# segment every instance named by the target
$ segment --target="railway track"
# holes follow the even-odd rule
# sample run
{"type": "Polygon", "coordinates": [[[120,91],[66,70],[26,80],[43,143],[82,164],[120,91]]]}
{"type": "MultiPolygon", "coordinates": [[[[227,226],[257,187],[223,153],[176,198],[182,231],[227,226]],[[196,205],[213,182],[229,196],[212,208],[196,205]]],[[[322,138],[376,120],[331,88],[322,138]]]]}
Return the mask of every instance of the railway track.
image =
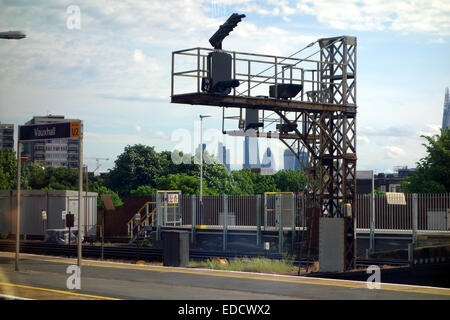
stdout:
{"type": "MultiPolygon", "coordinates": [[[[156,248],[129,246],[103,246],[103,255],[104,259],[161,261],[163,258],[163,250],[156,248]]],[[[21,253],[27,253],[49,255],[72,257],[77,257],[77,245],[63,245],[38,242],[21,242],[21,253]]],[[[273,253],[265,254],[254,252],[234,252],[208,251],[191,249],[189,255],[191,260],[205,260],[213,258],[222,258],[227,259],[248,257],[249,258],[263,257],[271,259],[283,259],[282,254],[273,253]]],[[[409,263],[404,260],[385,260],[357,259],[357,266],[360,267],[375,265],[405,266],[409,263]]],[[[88,258],[101,258],[101,246],[89,245],[83,245],[82,250],[83,257],[88,258]]],[[[0,251],[15,252],[15,241],[0,241],[0,251]]],[[[301,265],[311,264],[314,261],[306,259],[301,259],[301,265]]],[[[298,265],[300,261],[295,260],[293,265],[298,265]]]]}

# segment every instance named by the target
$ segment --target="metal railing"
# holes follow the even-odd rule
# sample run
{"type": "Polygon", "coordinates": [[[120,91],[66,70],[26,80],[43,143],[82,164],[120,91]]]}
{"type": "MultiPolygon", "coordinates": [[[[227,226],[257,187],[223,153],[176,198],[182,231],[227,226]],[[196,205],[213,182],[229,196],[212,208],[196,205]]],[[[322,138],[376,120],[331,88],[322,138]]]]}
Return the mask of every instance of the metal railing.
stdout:
{"type": "MultiPolygon", "coordinates": [[[[149,226],[150,222],[150,218],[155,214],[156,210],[156,208],[151,209],[150,211],[150,206],[155,204],[155,202],[146,202],[145,204],[141,206],[137,213],[133,215],[131,219],[127,222],[127,227],[128,235],[132,238],[134,234],[139,231],[142,226],[149,226]],[[143,212],[144,210],[144,213],[140,213],[143,212]]],[[[154,220],[152,218],[152,225],[154,224],[154,220]]]]}
{"type": "MultiPolygon", "coordinates": [[[[301,195],[290,194],[292,195],[283,194],[282,202],[287,203],[279,208],[281,215],[281,221],[277,220],[275,201],[275,197],[271,198],[263,195],[253,195],[203,196],[204,209],[202,222],[199,211],[200,205],[198,196],[184,195],[180,197],[181,222],[180,227],[190,227],[194,228],[199,225],[205,225],[209,228],[223,228],[225,224],[228,229],[257,229],[268,230],[273,229],[278,230],[281,223],[283,229],[300,228],[306,227],[305,213],[307,208],[311,208],[312,204],[309,199],[301,195]]],[[[405,194],[406,205],[392,205],[387,203],[386,196],[375,196],[375,230],[409,231],[415,229],[419,231],[450,231],[450,194],[405,194]],[[416,220],[417,228],[413,227],[416,220]]],[[[356,203],[356,226],[358,230],[370,229],[371,209],[371,195],[358,195],[356,203]]]]}
{"type": "MultiPolygon", "coordinates": [[[[333,82],[329,79],[322,79],[321,72],[331,66],[337,68],[345,66],[341,63],[315,60],[307,58],[296,58],[220,50],[231,55],[232,59],[232,78],[238,80],[240,84],[238,88],[233,88],[232,95],[237,96],[256,97],[269,96],[269,85],[275,85],[273,96],[277,97],[278,84],[290,83],[302,85],[302,90],[292,100],[304,102],[328,102],[330,95],[327,88],[331,88],[333,82]]],[[[208,64],[208,54],[218,50],[199,47],[172,52],[171,96],[189,93],[201,93],[202,77],[209,77],[208,64]]]]}
{"type": "MultiPolygon", "coordinates": [[[[414,220],[417,224],[416,229],[420,231],[450,231],[450,194],[405,194],[406,205],[400,205],[388,204],[385,196],[375,196],[375,215],[374,219],[375,225],[375,229],[384,230],[409,231],[414,229],[414,220]]],[[[357,195],[357,228],[364,229],[370,228],[370,216],[372,199],[370,195],[357,195]]]]}

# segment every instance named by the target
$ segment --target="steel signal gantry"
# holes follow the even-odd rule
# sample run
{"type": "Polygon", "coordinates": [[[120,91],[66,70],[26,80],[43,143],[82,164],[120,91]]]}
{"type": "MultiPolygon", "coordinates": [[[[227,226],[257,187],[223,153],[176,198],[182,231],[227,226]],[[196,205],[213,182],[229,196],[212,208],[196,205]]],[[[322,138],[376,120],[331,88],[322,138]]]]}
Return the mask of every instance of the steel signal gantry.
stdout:
{"type": "Polygon", "coordinates": [[[285,57],[202,48],[196,48],[172,52],[171,103],[217,106],[223,108],[222,129],[224,133],[235,135],[248,135],[244,128],[257,128],[256,137],[278,137],[299,159],[306,150],[308,154],[308,195],[315,200],[316,207],[320,208],[321,216],[343,217],[345,222],[345,269],[352,269],[355,265],[355,232],[354,227],[356,207],[356,116],[357,112],[356,89],[356,37],[340,36],[331,38],[319,39],[298,52],[313,51],[304,58],[291,56],[285,57]],[[239,81],[239,86],[228,86],[227,91],[217,92],[207,91],[201,84],[207,79],[214,84],[212,68],[223,68],[228,74],[226,80],[239,81]],[[217,66],[210,65],[215,61],[210,57],[218,52],[232,56],[228,63],[217,66]],[[248,123],[244,110],[256,110],[258,121],[254,124],[248,123]],[[235,126],[228,126],[229,121],[238,121],[238,131],[235,126]],[[179,60],[183,61],[183,70],[176,70],[180,67],[179,60]]]}

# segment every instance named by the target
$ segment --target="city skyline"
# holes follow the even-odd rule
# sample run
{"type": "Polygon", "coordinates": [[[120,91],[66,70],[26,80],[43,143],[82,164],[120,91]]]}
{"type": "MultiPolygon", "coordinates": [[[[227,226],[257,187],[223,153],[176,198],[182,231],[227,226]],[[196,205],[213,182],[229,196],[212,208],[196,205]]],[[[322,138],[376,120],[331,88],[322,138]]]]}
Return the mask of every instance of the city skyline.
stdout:
{"type": "MultiPolygon", "coordinates": [[[[399,1],[388,5],[384,2],[348,1],[345,8],[349,15],[328,15],[341,9],[331,1],[247,1],[240,3],[233,1],[173,1],[169,3],[156,0],[150,3],[142,2],[111,1],[107,3],[78,2],[81,20],[79,27],[68,27],[70,1],[49,1],[44,4],[24,0],[18,3],[0,1],[0,29],[5,30],[23,30],[28,36],[20,41],[5,41],[0,44],[0,122],[19,125],[36,115],[63,114],[68,118],[82,119],[85,125],[84,156],[92,158],[100,157],[111,159],[102,163],[102,170],[112,169],[116,158],[128,144],[142,143],[153,146],[159,151],[171,150],[176,143],[171,140],[171,134],[180,127],[192,133],[193,123],[202,112],[215,116],[205,121],[205,128],[221,129],[221,109],[203,106],[189,107],[170,103],[170,55],[172,51],[195,46],[210,47],[208,39],[232,12],[246,13],[246,17],[224,42],[224,49],[287,56],[319,38],[340,35],[356,36],[358,40],[358,110],[357,133],[358,170],[372,169],[387,172],[397,165],[413,166],[426,154],[421,136],[437,134],[442,123],[442,90],[450,84],[450,63],[446,53],[450,51],[449,7],[445,1],[437,1],[431,6],[399,1]],[[416,68],[425,62],[427,68],[416,68]]],[[[240,154],[230,158],[232,167],[237,166],[242,150],[232,150],[240,154]]],[[[95,160],[84,160],[91,167],[95,167],[95,160]]]]}

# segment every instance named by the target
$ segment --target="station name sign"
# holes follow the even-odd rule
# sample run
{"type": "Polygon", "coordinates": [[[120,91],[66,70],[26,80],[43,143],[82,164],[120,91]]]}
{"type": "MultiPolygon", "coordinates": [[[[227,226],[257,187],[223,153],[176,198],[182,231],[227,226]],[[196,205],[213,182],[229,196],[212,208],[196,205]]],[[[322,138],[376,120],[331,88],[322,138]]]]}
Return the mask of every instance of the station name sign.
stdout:
{"type": "Polygon", "coordinates": [[[35,125],[29,125],[19,126],[19,140],[22,141],[43,140],[50,139],[79,138],[80,136],[80,122],[62,122],[58,123],[35,125]]]}

